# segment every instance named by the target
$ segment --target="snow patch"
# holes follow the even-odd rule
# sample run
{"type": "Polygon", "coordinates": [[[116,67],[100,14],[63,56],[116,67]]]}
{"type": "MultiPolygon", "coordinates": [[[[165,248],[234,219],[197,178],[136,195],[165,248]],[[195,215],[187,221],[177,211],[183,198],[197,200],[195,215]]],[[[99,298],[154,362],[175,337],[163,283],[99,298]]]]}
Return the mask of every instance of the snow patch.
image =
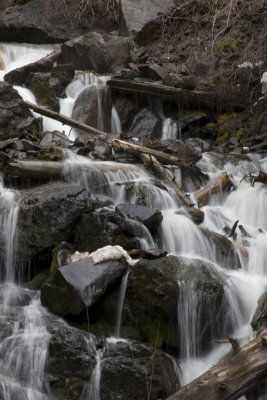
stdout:
{"type": "Polygon", "coordinates": [[[264,72],[261,79],[262,89],[262,94],[266,94],[267,92],[267,71],[265,72],[264,72]]]}
{"type": "Polygon", "coordinates": [[[132,266],[140,260],[133,260],[128,254],[122,247],[117,245],[113,246],[109,245],[102,248],[101,248],[90,254],[90,256],[93,260],[95,265],[96,264],[111,260],[120,260],[121,258],[125,258],[127,262],[130,266],[132,266]]]}
{"type": "Polygon", "coordinates": [[[71,256],[71,261],[74,262],[79,261],[85,258],[87,258],[91,255],[90,254],[89,252],[85,252],[81,253],[77,251],[71,256]]]}

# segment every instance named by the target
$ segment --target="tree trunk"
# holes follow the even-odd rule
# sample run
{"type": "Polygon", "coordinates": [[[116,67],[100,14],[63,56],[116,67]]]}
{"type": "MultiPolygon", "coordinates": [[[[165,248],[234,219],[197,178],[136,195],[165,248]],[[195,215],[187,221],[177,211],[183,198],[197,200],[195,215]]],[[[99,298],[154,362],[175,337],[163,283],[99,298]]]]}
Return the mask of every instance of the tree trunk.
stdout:
{"type": "Polygon", "coordinates": [[[164,400],[235,400],[246,393],[251,388],[265,380],[267,376],[267,330],[264,330],[256,339],[241,348],[236,354],[232,351],[215,366],[199,377],[164,400]]]}
{"type": "Polygon", "coordinates": [[[61,122],[64,124],[71,126],[92,135],[102,135],[106,136],[108,134],[95,128],[70,118],[63,115],[47,109],[48,108],[41,107],[27,101],[24,101],[25,105],[34,111],[35,111],[41,114],[61,122]]]}
{"type": "Polygon", "coordinates": [[[190,207],[193,207],[193,204],[188,196],[183,192],[181,188],[175,181],[170,178],[168,174],[164,168],[153,155],[145,154],[141,154],[141,158],[145,166],[152,174],[161,179],[167,182],[170,187],[174,190],[177,196],[182,202],[185,206],[186,205],[190,207]]]}
{"type": "Polygon", "coordinates": [[[177,102],[184,102],[189,105],[196,106],[210,110],[215,110],[219,111],[226,110],[244,109],[247,103],[247,99],[237,100],[235,96],[227,95],[227,100],[225,92],[220,93],[214,92],[205,92],[189,90],[147,82],[139,82],[131,80],[115,78],[113,78],[106,83],[114,91],[123,91],[129,93],[136,93],[141,95],[152,96],[163,98],[177,102]]]}
{"type": "Polygon", "coordinates": [[[215,194],[223,190],[232,184],[226,172],[223,172],[218,176],[210,181],[208,185],[196,193],[195,194],[194,196],[200,208],[204,206],[208,205],[210,198],[215,194]]]}
{"type": "Polygon", "coordinates": [[[165,164],[170,164],[185,168],[190,167],[189,164],[188,164],[181,159],[173,155],[170,155],[153,149],[132,143],[116,139],[113,139],[111,142],[114,149],[118,151],[124,152],[138,157],[140,159],[142,154],[148,154],[154,156],[161,162],[165,164]]]}

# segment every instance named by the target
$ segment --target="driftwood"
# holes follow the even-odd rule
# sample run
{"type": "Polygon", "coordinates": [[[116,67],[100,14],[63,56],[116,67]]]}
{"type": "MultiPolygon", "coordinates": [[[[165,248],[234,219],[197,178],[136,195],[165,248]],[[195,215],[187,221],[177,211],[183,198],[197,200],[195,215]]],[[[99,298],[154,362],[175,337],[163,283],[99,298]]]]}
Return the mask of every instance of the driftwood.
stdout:
{"type": "Polygon", "coordinates": [[[113,78],[106,83],[114,91],[123,91],[129,93],[134,93],[142,95],[153,96],[163,98],[177,102],[184,102],[190,105],[196,106],[196,103],[199,107],[211,110],[220,110],[224,109],[227,110],[244,109],[247,103],[246,99],[242,99],[242,102],[235,97],[227,96],[227,100],[224,98],[225,94],[213,92],[191,91],[180,88],[176,88],[169,86],[161,85],[149,82],[141,82],[125,79],[113,78]]]}
{"type": "Polygon", "coordinates": [[[229,237],[233,237],[235,234],[236,229],[238,225],[239,220],[237,220],[234,224],[230,231],[230,232],[228,236],[229,237]]]}
{"type": "Polygon", "coordinates": [[[173,155],[168,154],[146,147],[117,139],[113,139],[111,142],[112,146],[115,150],[127,153],[138,157],[139,159],[141,156],[141,154],[146,154],[154,156],[161,162],[165,164],[170,164],[185,168],[190,167],[189,164],[188,164],[181,159],[173,155]]]}
{"type": "Polygon", "coordinates": [[[40,114],[51,118],[61,122],[64,124],[71,126],[92,135],[106,135],[108,134],[95,128],[85,124],[77,121],[71,118],[67,117],[63,115],[34,104],[27,101],[24,101],[25,105],[29,108],[36,112],[40,113],[40,114]]]}
{"type": "Polygon", "coordinates": [[[194,196],[197,203],[200,208],[206,205],[208,205],[210,199],[214,194],[218,193],[226,188],[230,185],[231,185],[231,182],[226,172],[223,172],[218,176],[210,181],[208,185],[196,193],[195,194],[194,196]]]}
{"type": "Polygon", "coordinates": [[[168,174],[164,168],[153,155],[145,154],[141,154],[141,158],[146,168],[153,174],[157,177],[167,182],[170,187],[174,190],[177,196],[182,202],[184,204],[190,207],[194,206],[190,199],[183,191],[176,181],[171,179],[168,174]]]}
{"type": "Polygon", "coordinates": [[[250,389],[265,380],[267,375],[267,330],[264,330],[257,338],[241,348],[235,353],[233,351],[229,354],[216,365],[195,380],[165,399],[166,400],[236,400],[250,389]]]}
{"type": "Polygon", "coordinates": [[[250,173],[245,175],[241,180],[240,183],[240,185],[243,180],[247,180],[253,188],[255,182],[267,183],[267,174],[261,171],[257,174],[259,175],[254,175],[250,173]]]}
{"type": "Polygon", "coordinates": [[[39,72],[49,72],[53,66],[54,62],[58,59],[62,51],[59,49],[35,62],[34,62],[13,70],[4,75],[4,80],[11,84],[20,86],[24,85],[29,76],[30,73],[39,72]]]}

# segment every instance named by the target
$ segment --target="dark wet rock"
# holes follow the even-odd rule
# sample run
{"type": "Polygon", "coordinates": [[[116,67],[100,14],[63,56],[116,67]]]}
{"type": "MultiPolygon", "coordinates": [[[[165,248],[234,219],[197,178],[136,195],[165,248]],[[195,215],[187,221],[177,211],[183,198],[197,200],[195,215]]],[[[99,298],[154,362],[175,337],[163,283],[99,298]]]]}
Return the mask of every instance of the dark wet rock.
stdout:
{"type": "Polygon", "coordinates": [[[116,208],[116,210],[128,216],[129,218],[137,220],[143,223],[148,229],[152,231],[157,229],[162,221],[164,219],[160,210],[156,210],[148,207],[132,204],[126,203],[122,203],[124,204],[119,204],[116,208]]]}
{"type": "MultiPolygon", "coordinates": [[[[146,41],[145,39],[148,33],[146,30],[146,25],[153,20],[157,18],[159,13],[166,12],[174,4],[173,0],[167,0],[163,2],[159,0],[142,0],[137,3],[133,2],[130,0],[122,0],[120,3],[120,34],[127,36],[128,34],[131,38],[135,38],[139,45],[146,41]]],[[[152,38],[149,39],[152,41],[152,38]]]]}
{"type": "Polygon", "coordinates": [[[160,142],[161,143],[155,146],[158,150],[163,151],[167,153],[173,154],[190,164],[190,163],[194,163],[198,161],[202,156],[200,152],[192,146],[183,142],[179,140],[173,139],[167,139],[160,142]]]}
{"type": "Polygon", "coordinates": [[[4,140],[16,137],[18,137],[17,127],[21,122],[26,120],[29,117],[31,117],[31,113],[28,108],[24,104],[22,99],[19,95],[17,91],[8,84],[4,82],[0,82],[0,139],[4,140]]]}
{"type": "Polygon", "coordinates": [[[184,143],[187,145],[189,145],[193,147],[197,152],[201,153],[207,151],[209,151],[211,147],[211,144],[206,141],[203,140],[198,138],[189,138],[184,141],[184,143]]]}
{"type": "Polygon", "coordinates": [[[189,215],[189,216],[193,221],[194,223],[199,224],[200,224],[204,221],[205,215],[203,211],[194,207],[186,207],[186,211],[189,215]]]}
{"type": "Polygon", "coordinates": [[[9,146],[14,150],[19,152],[25,149],[24,148],[24,147],[22,143],[19,139],[17,139],[9,146]]]}
{"type": "Polygon", "coordinates": [[[39,142],[39,146],[42,147],[68,147],[72,146],[72,142],[67,138],[65,134],[59,131],[54,131],[52,132],[44,132],[39,142]]]}
{"type": "Polygon", "coordinates": [[[51,70],[51,77],[57,79],[60,83],[63,88],[64,88],[74,79],[75,71],[75,65],[71,64],[56,64],[51,70]]]}
{"type": "Polygon", "coordinates": [[[78,121],[94,127],[107,132],[111,132],[110,120],[111,122],[111,109],[112,107],[110,91],[106,85],[93,85],[83,90],[82,92],[75,101],[72,113],[72,118],[78,121]]]}
{"type": "Polygon", "coordinates": [[[3,149],[7,149],[5,148],[9,147],[18,140],[18,138],[14,138],[12,139],[8,139],[0,142],[0,147],[1,151],[3,149]]]}
{"type": "Polygon", "coordinates": [[[144,233],[141,224],[134,221],[130,221],[121,213],[106,209],[102,209],[91,212],[93,213],[82,216],[74,231],[74,244],[78,251],[94,251],[107,245],[119,245],[127,250],[140,247],[138,237],[143,237],[144,233]]]}
{"type": "MultiPolygon", "coordinates": [[[[216,261],[217,260],[218,264],[222,266],[227,269],[237,269],[241,268],[241,264],[240,259],[238,255],[237,249],[232,241],[231,241],[224,236],[203,227],[198,227],[208,240],[210,245],[213,250],[216,261]]],[[[243,255],[245,260],[248,256],[247,251],[243,255]]]]}
{"type": "Polygon", "coordinates": [[[87,70],[93,70],[100,74],[115,72],[119,71],[124,66],[130,62],[130,42],[128,38],[119,37],[108,35],[104,36],[96,32],[91,32],[63,44],[60,59],[60,63],[70,63],[75,65],[76,69],[87,70]]]}
{"type": "Polygon", "coordinates": [[[213,264],[199,260],[180,257],[170,256],[154,260],[142,260],[131,268],[125,300],[123,329],[127,330],[127,327],[135,328],[143,340],[155,345],[155,338],[158,338],[157,347],[166,348],[177,351],[180,345],[181,333],[178,329],[178,322],[183,320],[182,308],[186,313],[186,296],[185,287],[191,300],[193,295],[196,300],[194,304],[196,314],[198,318],[193,323],[192,329],[196,334],[195,339],[200,352],[210,347],[212,341],[216,338],[226,337],[228,331],[232,326],[228,313],[228,306],[224,292],[224,287],[226,280],[224,274],[217,272],[213,264]],[[205,312],[209,308],[209,315],[205,312]]]}
{"type": "Polygon", "coordinates": [[[59,399],[76,400],[81,397],[83,391],[88,384],[95,364],[95,349],[89,341],[89,335],[82,332],[50,317],[47,322],[48,324],[47,328],[51,336],[49,342],[47,359],[45,367],[46,378],[50,384],[51,391],[54,396],[59,399]]]}
{"type": "Polygon", "coordinates": [[[53,249],[52,254],[52,259],[50,269],[50,274],[51,278],[52,278],[55,272],[59,267],[72,263],[72,259],[71,258],[72,254],[74,254],[74,248],[70,243],[63,241],[53,249]]]}
{"type": "Polygon", "coordinates": [[[52,312],[61,316],[77,316],[93,305],[103,296],[107,289],[119,280],[127,269],[127,262],[123,259],[116,261],[108,261],[95,265],[92,259],[89,257],[56,269],[50,280],[42,286],[41,295],[42,304],[47,307],[52,312]]]}
{"type": "Polygon", "coordinates": [[[136,99],[130,96],[120,95],[116,95],[114,102],[116,109],[120,118],[121,123],[123,129],[127,128],[130,122],[133,117],[138,111],[138,105],[136,99]]]}
{"type": "Polygon", "coordinates": [[[141,258],[146,259],[153,259],[165,257],[167,255],[167,251],[157,248],[153,248],[149,249],[137,249],[129,250],[128,253],[132,258],[136,258],[137,259],[141,258]]]}
{"type": "Polygon", "coordinates": [[[49,161],[61,161],[65,159],[66,157],[66,156],[63,150],[59,147],[49,147],[45,148],[42,148],[39,153],[39,158],[40,160],[49,161]]]}
{"type": "Polygon", "coordinates": [[[267,292],[266,290],[259,299],[258,302],[258,306],[254,314],[252,319],[251,324],[254,330],[258,330],[263,328],[267,328],[267,292]]]}
{"type": "Polygon", "coordinates": [[[43,129],[43,122],[41,117],[35,118],[31,116],[29,117],[28,117],[20,122],[17,127],[17,131],[19,132],[19,137],[34,141],[37,141],[43,129]]]}
{"type": "Polygon", "coordinates": [[[168,75],[164,69],[160,66],[157,64],[147,64],[145,65],[141,65],[138,67],[141,73],[141,75],[143,78],[152,79],[150,80],[160,81],[160,80],[165,84],[167,84],[169,81],[168,75]]]}
{"type": "Polygon", "coordinates": [[[51,73],[35,73],[31,75],[29,83],[29,88],[34,94],[37,100],[40,105],[48,107],[53,110],[59,112],[59,103],[57,98],[63,90],[62,86],[59,94],[57,87],[55,87],[55,81],[51,77],[51,73]]]}
{"type": "Polygon", "coordinates": [[[165,353],[159,350],[155,351],[152,346],[130,342],[127,343],[121,342],[109,343],[105,346],[101,362],[101,399],[105,400],[116,399],[138,400],[147,398],[149,393],[150,400],[164,398],[169,394],[177,390],[179,386],[174,361],[165,353]]]}
{"type": "Polygon", "coordinates": [[[128,131],[126,135],[127,138],[134,138],[138,139],[138,144],[146,144],[146,138],[160,139],[162,132],[162,124],[160,120],[148,109],[144,108],[137,114],[136,114],[128,131]]]}
{"type": "Polygon", "coordinates": [[[62,241],[67,240],[80,216],[93,210],[98,206],[97,202],[91,198],[90,194],[82,187],[70,184],[59,182],[55,182],[21,191],[21,199],[18,220],[18,241],[17,252],[18,258],[22,261],[28,261],[37,254],[47,249],[50,249],[62,241]]]}
{"type": "Polygon", "coordinates": [[[48,280],[50,273],[50,269],[46,269],[40,272],[31,280],[27,286],[32,290],[40,290],[43,284],[46,280],[48,280]]]}
{"type": "Polygon", "coordinates": [[[0,36],[2,41],[32,43],[57,43],[65,41],[82,34],[85,29],[78,22],[77,8],[73,7],[73,0],[65,0],[64,4],[48,1],[50,0],[31,0],[24,5],[14,6],[5,10],[0,13],[0,36]]]}
{"type": "Polygon", "coordinates": [[[16,85],[21,86],[28,84],[29,77],[31,73],[49,73],[52,68],[54,63],[53,59],[46,58],[45,60],[43,59],[37,61],[33,63],[28,64],[10,71],[6,74],[5,73],[4,79],[5,81],[12,85],[16,85]]]}

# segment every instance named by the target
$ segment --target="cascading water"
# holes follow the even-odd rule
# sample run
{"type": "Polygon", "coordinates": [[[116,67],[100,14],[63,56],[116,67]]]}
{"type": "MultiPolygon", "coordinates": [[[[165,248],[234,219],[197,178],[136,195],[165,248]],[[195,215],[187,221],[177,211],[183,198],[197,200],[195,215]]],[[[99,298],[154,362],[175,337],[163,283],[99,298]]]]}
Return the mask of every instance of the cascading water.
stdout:
{"type": "MultiPolygon", "coordinates": [[[[247,181],[240,182],[245,174],[267,170],[266,158],[248,155],[238,161],[211,153],[204,153],[198,164],[203,172],[207,172],[212,177],[223,171],[232,174],[237,186],[235,190],[227,196],[218,196],[215,201],[203,208],[205,218],[202,228],[207,228],[217,233],[225,235],[224,227],[231,228],[237,219],[244,228],[248,235],[237,229],[235,242],[246,248],[247,256],[246,263],[238,253],[241,268],[236,271],[232,261],[227,261],[228,269],[223,268],[225,263],[216,253],[210,240],[192,221],[171,190],[154,183],[154,178],[141,167],[127,164],[93,161],[66,151],[64,170],[66,180],[83,185],[95,195],[108,197],[115,205],[123,202],[143,204],[163,211],[163,221],[160,233],[160,240],[162,247],[172,254],[198,258],[212,262],[212,271],[218,275],[223,273],[225,277],[224,293],[229,310],[227,317],[228,323],[228,334],[246,339],[251,332],[250,321],[260,296],[267,284],[266,268],[267,260],[267,225],[264,216],[264,206],[266,202],[267,190],[263,184],[257,183],[252,188],[247,181]]],[[[14,285],[15,271],[14,252],[16,218],[18,207],[16,195],[1,187],[0,192],[4,210],[9,209],[1,215],[1,239],[4,244],[4,256],[1,261],[4,272],[2,282],[13,283],[13,288],[7,296],[1,285],[1,324],[9,323],[10,315],[14,316],[10,333],[1,341],[0,348],[1,361],[0,378],[0,395],[6,400],[20,398],[27,400],[49,399],[49,389],[45,387],[43,374],[49,336],[44,323],[45,312],[40,306],[38,298],[32,299],[18,311],[13,305],[22,296],[34,297],[32,293],[26,291],[22,293],[20,288],[14,285]]],[[[185,384],[201,374],[220,359],[230,349],[228,344],[219,345],[214,343],[212,350],[202,355],[197,321],[200,302],[194,283],[181,280],[177,282],[180,288],[180,295],[177,312],[181,318],[179,327],[182,352],[179,367],[181,382],[185,384]]],[[[72,112],[74,101],[85,88],[102,82],[92,74],[76,73],[75,80],[66,87],[66,99],[60,99],[60,111],[69,117],[72,112]]],[[[13,50],[3,44],[2,67],[0,78],[8,71],[29,61],[29,55],[25,61],[25,54],[28,48],[16,44],[13,50]],[[23,61],[18,63],[16,50],[23,61]]],[[[96,400],[100,400],[101,351],[96,356],[96,365],[91,382],[92,398],[96,400]]],[[[119,304],[116,336],[120,336],[120,322],[127,281],[126,275],[122,284],[119,304]]],[[[165,120],[163,137],[174,137],[176,128],[170,120],[165,120]]],[[[45,122],[45,129],[54,130],[64,130],[68,136],[70,129],[50,120],[45,122]]],[[[46,55],[51,49],[32,46],[33,52],[32,61],[46,55]]],[[[116,109],[112,108],[113,133],[119,133],[121,128],[116,109]]],[[[17,88],[23,97],[35,103],[32,93],[24,88],[17,88]]],[[[142,247],[155,246],[148,234],[142,247]]],[[[75,133],[71,131],[71,138],[75,138],[75,133]]],[[[216,330],[212,327],[211,337],[216,330]]],[[[98,118],[101,125],[101,111],[98,118]]],[[[83,399],[91,398],[88,394],[83,399]]],[[[101,110],[99,96],[98,103],[101,110]]]]}

